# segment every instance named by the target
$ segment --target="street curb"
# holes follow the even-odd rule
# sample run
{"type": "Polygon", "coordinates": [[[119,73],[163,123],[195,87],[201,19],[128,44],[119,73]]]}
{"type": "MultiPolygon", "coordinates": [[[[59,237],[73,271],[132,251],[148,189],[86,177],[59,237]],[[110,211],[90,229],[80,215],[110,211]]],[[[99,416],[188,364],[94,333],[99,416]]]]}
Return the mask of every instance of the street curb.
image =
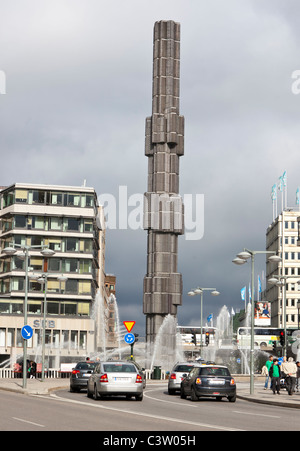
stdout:
{"type": "Polygon", "coordinates": [[[300,403],[298,404],[292,403],[288,403],[280,401],[267,400],[256,398],[250,398],[249,396],[237,395],[237,398],[243,400],[254,403],[270,405],[274,406],[281,407],[291,408],[300,409],[300,403]]]}

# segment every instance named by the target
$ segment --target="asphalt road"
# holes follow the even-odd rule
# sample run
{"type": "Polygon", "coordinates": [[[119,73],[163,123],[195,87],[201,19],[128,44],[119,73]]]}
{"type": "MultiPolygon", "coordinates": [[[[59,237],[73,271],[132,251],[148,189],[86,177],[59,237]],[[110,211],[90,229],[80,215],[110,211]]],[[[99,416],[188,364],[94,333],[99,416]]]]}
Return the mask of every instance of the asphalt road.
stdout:
{"type": "Polygon", "coordinates": [[[0,431],[153,431],[170,431],[174,433],[200,431],[279,431],[300,430],[300,412],[296,409],[280,408],[238,400],[234,403],[230,403],[225,399],[220,402],[210,399],[201,399],[197,402],[193,402],[189,399],[183,400],[179,396],[168,396],[166,386],[147,386],[144,392],[144,398],[142,402],[115,397],[97,401],[87,398],[86,392],[71,393],[67,390],[61,390],[49,396],[28,396],[4,391],[0,392],[0,431]]]}

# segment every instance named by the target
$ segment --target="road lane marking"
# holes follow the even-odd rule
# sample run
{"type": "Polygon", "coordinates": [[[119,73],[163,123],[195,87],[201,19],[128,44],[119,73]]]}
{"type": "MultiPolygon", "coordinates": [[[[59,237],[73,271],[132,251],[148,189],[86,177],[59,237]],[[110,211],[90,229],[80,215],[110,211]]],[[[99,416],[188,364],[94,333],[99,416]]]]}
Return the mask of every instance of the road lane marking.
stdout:
{"type": "Polygon", "coordinates": [[[15,420],[29,424],[36,426],[42,427],[46,427],[47,426],[36,423],[30,421],[15,417],[11,417],[15,420]]]}
{"type": "Polygon", "coordinates": [[[275,418],[279,419],[282,417],[278,416],[271,415],[265,414],[254,413],[238,411],[233,411],[233,413],[243,414],[245,415],[260,416],[264,417],[275,418]]]}
{"type": "Polygon", "coordinates": [[[109,407],[102,404],[94,404],[90,402],[85,402],[63,398],[62,398],[55,394],[51,394],[50,397],[41,395],[33,395],[37,397],[42,397],[47,399],[60,401],[63,402],[77,404],[86,406],[96,408],[107,410],[114,411],[118,413],[126,413],[132,416],[134,415],[137,416],[149,418],[162,421],[166,421],[175,423],[186,424],[190,426],[202,427],[205,428],[226,431],[242,431],[242,429],[238,429],[230,427],[221,426],[205,423],[193,422],[181,419],[178,419],[145,413],[137,412],[131,410],[109,407]]]}

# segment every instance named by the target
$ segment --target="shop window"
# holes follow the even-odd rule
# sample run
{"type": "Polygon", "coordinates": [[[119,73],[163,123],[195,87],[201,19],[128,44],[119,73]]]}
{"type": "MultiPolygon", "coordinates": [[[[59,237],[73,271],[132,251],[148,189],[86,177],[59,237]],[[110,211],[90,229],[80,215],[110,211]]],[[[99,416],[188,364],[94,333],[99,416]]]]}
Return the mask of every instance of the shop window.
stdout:
{"type": "Polygon", "coordinates": [[[13,328],[8,328],[7,333],[7,341],[6,346],[9,347],[14,347],[15,343],[15,329],[13,328]]]}
{"type": "Polygon", "coordinates": [[[67,330],[63,330],[61,336],[61,346],[63,349],[67,349],[69,344],[69,331],[67,330]]]}
{"type": "Polygon", "coordinates": [[[86,350],[87,348],[87,332],[85,331],[80,331],[79,348],[83,350],[86,350]]]}
{"type": "Polygon", "coordinates": [[[71,349],[77,349],[78,347],[78,331],[71,330],[71,349]]]}
{"type": "Polygon", "coordinates": [[[18,328],[17,330],[16,345],[18,347],[23,347],[23,341],[24,341],[21,334],[21,329],[18,328]]]}

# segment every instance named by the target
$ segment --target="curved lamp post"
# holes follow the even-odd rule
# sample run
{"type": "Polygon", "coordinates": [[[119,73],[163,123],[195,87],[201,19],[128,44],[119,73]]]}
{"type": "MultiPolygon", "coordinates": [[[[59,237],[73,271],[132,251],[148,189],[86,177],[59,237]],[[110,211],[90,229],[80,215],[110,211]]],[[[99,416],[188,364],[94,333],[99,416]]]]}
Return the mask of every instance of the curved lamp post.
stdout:
{"type": "Polygon", "coordinates": [[[251,258],[251,291],[252,295],[251,308],[251,332],[250,355],[250,394],[254,394],[254,311],[255,313],[254,306],[254,262],[256,254],[273,254],[267,259],[271,262],[276,263],[282,262],[281,257],[277,256],[275,251],[256,251],[245,249],[236,256],[232,261],[235,265],[242,265],[247,262],[248,259],[251,258]]]}
{"type": "Polygon", "coordinates": [[[201,313],[200,332],[200,352],[202,355],[202,344],[203,326],[203,291],[211,291],[211,295],[213,296],[217,296],[221,293],[217,291],[216,288],[209,288],[197,287],[197,288],[188,292],[188,295],[191,296],[200,295],[201,299],[201,313]]]}

